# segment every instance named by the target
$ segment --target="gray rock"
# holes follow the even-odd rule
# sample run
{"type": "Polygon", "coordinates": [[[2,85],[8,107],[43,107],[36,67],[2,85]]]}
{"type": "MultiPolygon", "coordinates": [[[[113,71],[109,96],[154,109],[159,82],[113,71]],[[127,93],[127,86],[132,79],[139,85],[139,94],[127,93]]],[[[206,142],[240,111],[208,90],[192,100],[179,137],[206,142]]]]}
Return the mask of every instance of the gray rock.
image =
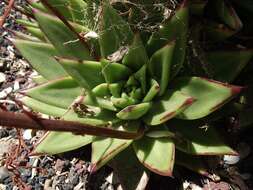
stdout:
{"type": "Polygon", "coordinates": [[[5,179],[11,176],[11,174],[6,167],[0,167],[0,183],[3,183],[5,179]]]}

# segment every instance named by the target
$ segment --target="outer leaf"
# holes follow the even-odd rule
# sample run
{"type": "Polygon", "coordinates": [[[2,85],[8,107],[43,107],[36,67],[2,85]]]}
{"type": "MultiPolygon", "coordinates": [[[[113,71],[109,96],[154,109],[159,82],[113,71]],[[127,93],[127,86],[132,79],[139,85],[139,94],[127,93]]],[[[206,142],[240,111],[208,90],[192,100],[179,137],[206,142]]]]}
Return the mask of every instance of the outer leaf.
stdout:
{"type": "Polygon", "coordinates": [[[247,64],[252,57],[253,55],[253,51],[251,50],[243,50],[239,51],[226,51],[208,52],[206,55],[208,63],[211,65],[211,69],[213,70],[214,74],[214,79],[220,81],[226,82],[230,82],[234,80],[242,70],[247,64]]]}
{"type": "Polygon", "coordinates": [[[239,17],[237,15],[234,9],[233,8],[227,1],[223,0],[217,0],[213,1],[215,7],[214,14],[216,14],[226,25],[235,30],[240,30],[242,28],[242,24],[239,17]]]}
{"type": "Polygon", "coordinates": [[[60,117],[64,115],[64,114],[67,110],[62,108],[50,105],[39,101],[28,97],[25,97],[21,99],[22,104],[23,103],[30,108],[35,111],[52,116],[56,117],[60,117]]]}
{"type": "Polygon", "coordinates": [[[167,176],[172,176],[173,166],[174,166],[175,152],[175,146],[173,142],[170,138],[155,138],[157,139],[146,137],[144,137],[139,140],[134,142],[133,145],[134,149],[139,160],[146,167],[150,170],[160,175],[167,176]]]}
{"type": "Polygon", "coordinates": [[[128,45],[131,41],[133,37],[133,34],[127,22],[125,22],[112,6],[107,2],[103,2],[102,12],[100,26],[100,37],[99,39],[102,56],[105,58],[109,55],[117,51],[121,46],[128,45]]]}
{"type": "Polygon", "coordinates": [[[148,113],[148,114],[144,116],[144,121],[149,125],[158,125],[167,121],[175,116],[193,103],[194,99],[193,98],[182,93],[177,91],[169,91],[163,96],[161,101],[154,102],[152,107],[148,113]]]}
{"type": "Polygon", "coordinates": [[[130,190],[141,190],[145,189],[149,179],[149,176],[150,172],[140,164],[139,160],[136,158],[135,153],[132,147],[128,147],[128,148],[121,152],[110,162],[110,166],[112,166],[114,175],[118,178],[123,189],[130,190]],[[127,165],[126,162],[126,157],[127,159],[127,165]]]}
{"type": "Polygon", "coordinates": [[[185,94],[189,95],[197,100],[190,106],[181,113],[182,114],[177,115],[178,118],[191,120],[201,118],[206,116],[214,111],[218,109],[230,100],[241,91],[242,88],[238,86],[234,86],[219,82],[203,78],[195,77],[182,77],[184,78],[179,78],[173,82],[173,88],[178,90],[185,94]]]}
{"type": "Polygon", "coordinates": [[[144,46],[141,39],[139,34],[137,32],[134,37],[133,42],[130,47],[129,51],[127,53],[124,57],[122,61],[123,64],[129,67],[133,70],[135,71],[139,70],[142,66],[148,62],[148,58],[145,47],[144,46]]]}
{"type": "Polygon", "coordinates": [[[80,84],[83,88],[91,90],[91,89],[100,84],[105,82],[102,73],[102,67],[100,63],[99,62],[91,61],[81,61],[68,59],[58,58],[57,59],[59,62],[69,74],[72,78],[76,80],[76,82],[80,84]]]}
{"type": "Polygon", "coordinates": [[[173,53],[174,53],[175,41],[173,41],[168,44],[154,53],[151,58],[150,62],[149,67],[151,73],[157,80],[160,86],[160,88],[159,95],[163,95],[168,85],[169,80],[170,76],[170,72],[171,68],[170,67],[172,63],[173,53]]]}
{"type": "Polygon", "coordinates": [[[28,32],[29,33],[33,36],[41,40],[42,41],[46,41],[46,37],[42,31],[38,28],[32,27],[27,27],[29,26],[25,27],[28,32]]]}
{"type": "Polygon", "coordinates": [[[44,33],[60,54],[61,56],[74,57],[78,59],[85,60],[92,60],[87,44],[82,43],[79,39],[75,31],[70,30],[63,22],[56,18],[38,11],[35,11],[34,15],[35,15],[37,22],[38,20],[39,25],[44,33]]]}
{"type": "Polygon", "coordinates": [[[80,96],[82,91],[78,84],[72,79],[70,78],[64,78],[62,79],[54,80],[36,87],[32,88],[25,92],[27,96],[28,96],[44,103],[48,104],[62,108],[68,108],[78,96],[80,96]]]}
{"type": "MultiPolygon", "coordinates": [[[[92,156],[91,160],[93,167],[92,166],[92,171],[96,171],[119,153],[125,149],[131,144],[133,140],[125,140],[109,138],[101,138],[97,137],[99,138],[95,138],[93,143],[92,144],[92,156]]],[[[120,123],[113,127],[119,130],[120,129],[126,131],[136,132],[138,129],[140,124],[137,122],[130,122],[124,127],[125,124],[120,123]]]]}
{"type": "Polygon", "coordinates": [[[49,81],[40,75],[38,75],[33,77],[32,78],[33,82],[35,82],[37,84],[42,84],[47,82],[49,81]]]}
{"type": "Polygon", "coordinates": [[[85,2],[82,0],[57,0],[51,1],[53,0],[47,0],[47,4],[48,3],[54,8],[60,12],[65,18],[73,22],[75,22],[83,25],[86,22],[85,17],[86,8],[87,8],[86,2],[85,2]]]}
{"type": "Polygon", "coordinates": [[[51,155],[60,153],[65,152],[79,148],[88,144],[92,142],[92,136],[88,135],[74,135],[73,133],[69,132],[48,132],[38,143],[35,148],[35,149],[32,154],[51,154],[51,155]]]}
{"type": "Polygon", "coordinates": [[[176,148],[186,153],[196,155],[227,155],[225,154],[237,155],[237,153],[224,143],[217,132],[216,131],[212,126],[208,127],[206,130],[199,125],[197,121],[195,121],[171,120],[168,124],[168,129],[171,131],[176,133],[181,136],[182,139],[186,139],[183,141],[178,141],[176,144],[176,148]]]}
{"type": "Polygon", "coordinates": [[[194,156],[187,154],[184,153],[180,151],[176,151],[176,165],[180,165],[186,167],[186,168],[212,179],[212,175],[208,172],[208,169],[203,160],[200,156],[194,156]]]}
{"type": "Polygon", "coordinates": [[[211,22],[207,22],[205,26],[204,26],[206,34],[207,34],[208,38],[215,42],[223,41],[224,40],[230,37],[236,33],[237,31],[234,30],[220,23],[209,21],[211,22]]]}
{"type": "Polygon", "coordinates": [[[123,120],[130,120],[137,119],[141,117],[145,114],[147,113],[151,106],[151,103],[142,103],[135,105],[131,105],[125,108],[116,114],[117,117],[123,120]]]}
{"type": "Polygon", "coordinates": [[[188,15],[189,9],[187,4],[187,0],[184,0],[176,11],[174,15],[170,18],[162,25],[160,30],[156,33],[152,35],[148,42],[148,46],[149,54],[151,55],[156,51],[165,45],[169,42],[176,39],[176,43],[172,63],[174,64],[170,67],[172,68],[171,73],[171,77],[169,78],[173,78],[178,72],[182,66],[185,56],[186,40],[187,36],[188,24],[188,15]]]}
{"type": "Polygon", "coordinates": [[[45,78],[49,80],[54,79],[65,76],[67,76],[67,74],[60,64],[52,57],[57,55],[59,55],[58,54],[54,48],[54,47],[49,44],[45,43],[38,42],[34,42],[22,40],[15,40],[13,41],[15,45],[22,54],[30,63],[37,72],[45,78]]]}

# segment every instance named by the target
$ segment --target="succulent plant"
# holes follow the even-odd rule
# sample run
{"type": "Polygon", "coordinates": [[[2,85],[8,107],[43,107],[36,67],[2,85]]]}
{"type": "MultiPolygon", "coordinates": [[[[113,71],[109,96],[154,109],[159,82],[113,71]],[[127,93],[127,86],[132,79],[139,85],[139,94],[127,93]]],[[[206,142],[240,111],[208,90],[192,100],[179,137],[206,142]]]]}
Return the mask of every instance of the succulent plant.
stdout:
{"type": "MultiPolygon", "coordinates": [[[[240,92],[242,88],[228,83],[232,82],[252,57],[252,51],[246,49],[210,51],[199,50],[195,43],[195,36],[199,40],[199,31],[204,32],[204,37],[214,42],[223,41],[234,34],[242,28],[242,23],[231,5],[225,1],[190,1],[184,0],[176,5],[169,1],[161,1],[160,4],[152,1],[111,1],[55,0],[41,0],[40,2],[30,1],[27,10],[34,18],[18,20],[27,30],[31,35],[16,33],[16,37],[13,42],[22,55],[27,59],[39,75],[33,78],[38,85],[22,93],[26,95],[20,100],[32,110],[64,120],[79,122],[87,125],[139,134],[133,139],[126,139],[76,134],[69,132],[48,132],[36,145],[34,153],[56,154],[72,150],[90,144],[92,148],[91,158],[92,166],[91,170],[95,171],[112,159],[119,160],[129,166],[137,166],[142,172],[150,170],[160,175],[172,176],[174,163],[185,166],[204,175],[208,175],[202,164],[202,155],[211,155],[238,154],[233,149],[226,145],[213,126],[207,122],[208,118],[214,119],[213,115],[240,92]],[[204,8],[214,7],[215,15],[213,19],[203,20],[207,23],[198,28],[198,24],[189,22],[191,18],[204,15],[204,8]],[[204,56],[206,65],[192,65],[192,59],[188,56],[192,50],[204,56]],[[192,68],[196,68],[196,76],[192,76],[192,68]],[[208,129],[199,128],[205,124],[208,129]],[[186,66],[189,61],[191,69],[186,66]]],[[[134,178],[135,174],[128,178],[134,178]]]]}

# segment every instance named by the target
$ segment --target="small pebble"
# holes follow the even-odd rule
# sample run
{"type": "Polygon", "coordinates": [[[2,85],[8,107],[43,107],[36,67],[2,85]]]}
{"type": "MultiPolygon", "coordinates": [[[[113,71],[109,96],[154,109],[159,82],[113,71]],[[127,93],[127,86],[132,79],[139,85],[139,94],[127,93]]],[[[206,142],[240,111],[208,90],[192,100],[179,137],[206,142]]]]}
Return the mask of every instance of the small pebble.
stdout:
{"type": "Polygon", "coordinates": [[[6,167],[0,167],[0,183],[3,183],[5,179],[11,176],[11,174],[6,167]]]}
{"type": "Polygon", "coordinates": [[[6,77],[4,73],[0,72],[0,84],[6,81],[6,77]]]}
{"type": "Polygon", "coordinates": [[[223,159],[225,164],[232,165],[233,165],[239,162],[240,160],[240,156],[232,155],[224,155],[223,159]]]}

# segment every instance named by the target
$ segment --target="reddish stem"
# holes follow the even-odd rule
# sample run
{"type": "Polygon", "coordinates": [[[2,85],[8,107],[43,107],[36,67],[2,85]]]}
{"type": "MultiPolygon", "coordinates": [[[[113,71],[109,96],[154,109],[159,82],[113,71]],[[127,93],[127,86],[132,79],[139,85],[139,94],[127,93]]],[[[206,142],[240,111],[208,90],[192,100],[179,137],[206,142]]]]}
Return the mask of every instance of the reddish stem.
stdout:
{"type": "Polygon", "coordinates": [[[4,12],[2,16],[0,18],[0,28],[2,28],[4,23],[6,19],[9,15],[13,6],[14,6],[14,1],[16,0],[10,0],[7,7],[6,7],[4,12]]]}
{"type": "Polygon", "coordinates": [[[22,113],[17,113],[2,111],[0,111],[0,125],[8,127],[12,127],[26,129],[31,129],[51,131],[59,131],[72,132],[76,134],[83,134],[114,138],[125,139],[134,139],[139,138],[143,135],[143,131],[142,129],[135,133],[133,132],[128,132],[116,130],[105,126],[100,126],[102,127],[97,126],[87,125],[77,122],[60,120],[56,120],[46,119],[40,118],[34,115],[33,116],[22,113]]]}

